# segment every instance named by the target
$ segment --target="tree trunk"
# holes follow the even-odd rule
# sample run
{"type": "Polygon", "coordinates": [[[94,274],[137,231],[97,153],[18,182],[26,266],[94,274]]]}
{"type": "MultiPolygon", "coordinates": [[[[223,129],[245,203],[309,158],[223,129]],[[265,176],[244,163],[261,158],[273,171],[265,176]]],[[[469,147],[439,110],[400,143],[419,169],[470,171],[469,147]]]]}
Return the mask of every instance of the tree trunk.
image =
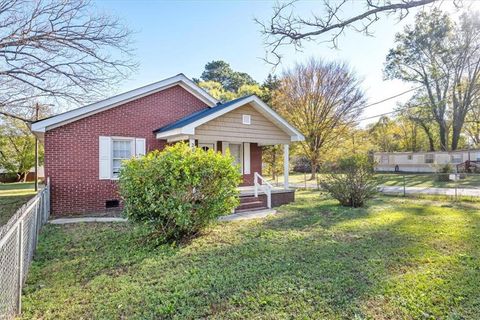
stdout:
{"type": "Polygon", "coordinates": [[[460,139],[461,130],[461,126],[460,128],[457,128],[459,127],[454,125],[453,128],[452,136],[451,149],[453,151],[457,149],[458,147],[458,143],[460,139]]]}
{"type": "Polygon", "coordinates": [[[311,177],[309,178],[310,182],[312,180],[316,180],[316,176],[318,167],[318,163],[317,165],[316,161],[312,161],[311,164],[311,177]]]}
{"type": "Polygon", "coordinates": [[[439,126],[440,143],[440,147],[441,151],[447,151],[448,149],[447,134],[447,130],[445,124],[446,123],[440,123],[439,126]]]}

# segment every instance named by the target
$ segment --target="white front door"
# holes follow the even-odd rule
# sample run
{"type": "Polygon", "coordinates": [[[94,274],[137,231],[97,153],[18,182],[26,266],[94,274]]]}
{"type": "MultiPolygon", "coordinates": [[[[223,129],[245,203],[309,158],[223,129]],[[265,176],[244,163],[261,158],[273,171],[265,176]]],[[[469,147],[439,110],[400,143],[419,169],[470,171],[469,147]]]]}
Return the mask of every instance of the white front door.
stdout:
{"type": "Polygon", "coordinates": [[[235,164],[239,165],[240,169],[240,172],[243,172],[243,162],[242,145],[240,144],[234,144],[230,143],[229,146],[231,156],[233,156],[235,160],[235,164]]]}

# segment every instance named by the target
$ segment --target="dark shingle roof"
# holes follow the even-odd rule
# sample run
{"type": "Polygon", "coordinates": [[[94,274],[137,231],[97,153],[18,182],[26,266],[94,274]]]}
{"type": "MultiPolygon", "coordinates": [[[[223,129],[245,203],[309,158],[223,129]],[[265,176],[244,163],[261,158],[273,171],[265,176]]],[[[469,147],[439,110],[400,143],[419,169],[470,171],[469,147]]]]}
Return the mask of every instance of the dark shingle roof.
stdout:
{"type": "Polygon", "coordinates": [[[191,114],[174,122],[162,127],[157,129],[152,132],[156,133],[163,132],[183,127],[189,124],[208,116],[216,113],[242,100],[252,96],[253,95],[248,95],[229,101],[225,103],[219,104],[211,108],[199,111],[191,114]]]}

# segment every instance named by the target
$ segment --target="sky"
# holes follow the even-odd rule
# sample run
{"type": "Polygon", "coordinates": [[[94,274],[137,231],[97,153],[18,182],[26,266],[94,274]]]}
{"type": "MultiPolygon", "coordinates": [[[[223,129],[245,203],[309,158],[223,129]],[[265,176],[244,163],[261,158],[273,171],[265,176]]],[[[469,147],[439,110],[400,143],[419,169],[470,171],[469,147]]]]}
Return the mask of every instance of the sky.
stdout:
{"type": "MultiPolygon", "coordinates": [[[[349,30],[339,40],[339,49],[332,49],[329,43],[314,42],[306,43],[301,52],[296,51],[292,48],[281,51],[284,57],[280,66],[275,70],[262,59],[265,55],[265,49],[259,25],[254,22],[254,18],[264,21],[270,18],[275,1],[172,1],[96,0],[96,9],[120,17],[133,32],[135,58],[139,63],[139,70],[120,85],[117,92],[123,92],[181,73],[191,78],[200,76],[206,63],[213,60],[223,60],[229,63],[234,70],[248,73],[261,84],[269,73],[279,74],[296,63],[302,63],[312,57],[347,62],[360,78],[369,103],[375,102],[399,93],[414,86],[397,80],[383,80],[383,67],[388,50],[393,47],[395,34],[403,29],[406,24],[412,23],[416,9],[400,22],[391,17],[384,17],[373,27],[374,34],[373,38],[349,30]]],[[[409,94],[366,109],[362,117],[368,117],[393,110],[397,103],[408,101],[409,94]]],[[[321,6],[319,1],[303,1],[296,5],[296,11],[308,16],[311,12],[320,13],[321,6]]],[[[355,1],[345,9],[344,15],[350,15],[362,9],[360,1],[355,1]]],[[[451,3],[446,1],[442,8],[453,11],[451,3]]],[[[371,122],[378,119],[372,119],[363,123],[371,122]]]]}

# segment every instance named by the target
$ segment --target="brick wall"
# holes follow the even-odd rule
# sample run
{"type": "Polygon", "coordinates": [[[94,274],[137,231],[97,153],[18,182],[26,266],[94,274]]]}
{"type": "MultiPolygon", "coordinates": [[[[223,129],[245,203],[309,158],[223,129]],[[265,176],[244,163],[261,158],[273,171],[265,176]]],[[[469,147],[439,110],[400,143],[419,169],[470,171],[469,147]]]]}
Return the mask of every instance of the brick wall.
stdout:
{"type": "Polygon", "coordinates": [[[57,128],[47,131],[45,135],[45,175],[51,178],[52,188],[52,212],[56,215],[63,215],[105,211],[105,200],[120,199],[117,190],[117,182],[109,180],[99,180],[99,136],[116,136],[146,138],[146,150],[163,149],[165,141],[157,140],[152,131],[192,113],[208,107],[204,103],[179,86],[171,88],[155,93],[57,128]]]}

